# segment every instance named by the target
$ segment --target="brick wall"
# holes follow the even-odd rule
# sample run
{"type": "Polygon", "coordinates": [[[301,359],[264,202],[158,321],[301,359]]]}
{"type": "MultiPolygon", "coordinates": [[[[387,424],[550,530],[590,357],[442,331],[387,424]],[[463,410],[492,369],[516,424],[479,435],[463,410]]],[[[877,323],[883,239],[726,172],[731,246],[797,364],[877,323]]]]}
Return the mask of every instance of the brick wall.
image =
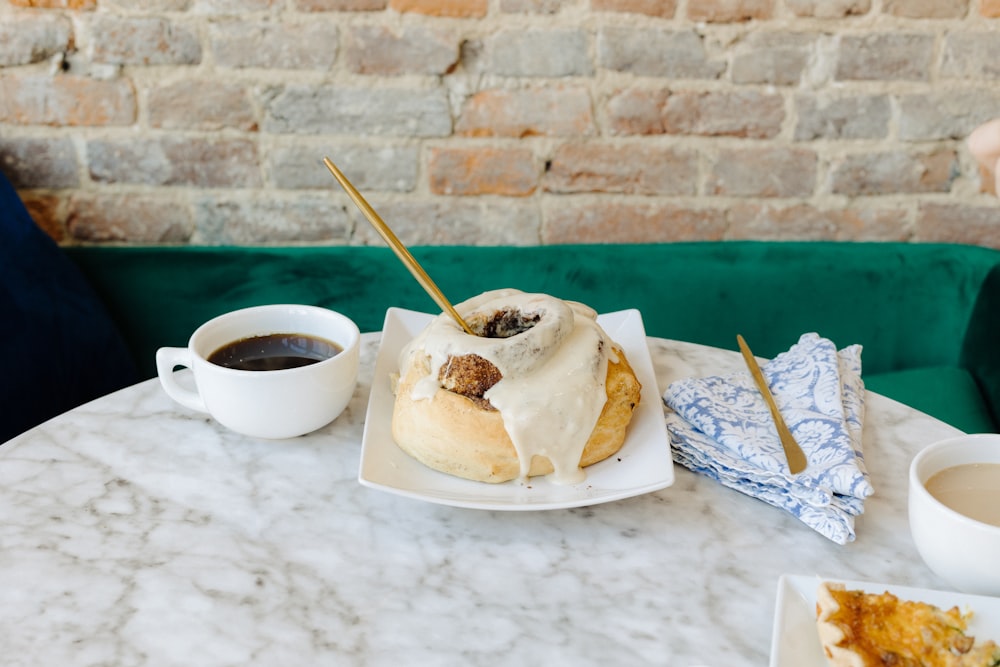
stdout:
{"type": "Polygon", "coordinates": [[[61,243],[192,244],[382,244],[320,162],[330,155],[407,244],[536,244],[734,239],[806,239],[952,241],[1000,247],[1000,206],[989,194],[962,140],[979,123],[1000,114],[1000,0],[229,0],[0,0],[0,168],[12,179],[41,226],[61,243]]]}

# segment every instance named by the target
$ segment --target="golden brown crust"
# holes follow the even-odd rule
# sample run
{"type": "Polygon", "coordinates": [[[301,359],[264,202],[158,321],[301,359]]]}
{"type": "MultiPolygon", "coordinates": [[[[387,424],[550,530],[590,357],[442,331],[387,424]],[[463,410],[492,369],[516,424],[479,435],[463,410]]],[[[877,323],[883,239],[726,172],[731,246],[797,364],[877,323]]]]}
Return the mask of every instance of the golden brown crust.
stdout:
{"type": "MultiPolygon", "coordinates": [[[[404,451],[431,468],[457,476],[478,481],[497,483],[517,478],[520,473],[519,459],[498,411],[482,409],[472,399],[440,388],[430,400],[413,400],[410,393],[416,382],[430,373],[429,365],[425,360],[412,364],[407,374],[399,379],[392,423],[393,438],[404,451]]],[[[609,360],[605,388],[608,398],[595,427],[583,451],[580,464],[584,468],[605,459],[614,454],[622,447],[633,412],[640,399],[641,387],[622,350],[614,348],[619,362],[609,360]]],[[[531,463],[530,476],[550,474],[554,469],[548,458],[535,456],[531,463]]]]}
{"type": "Polygon", "coordinates": [[[840,607],[830,590],[831,586],[839,591],[844,589],[843,585],[827,584],[820,584],[817,594],[817,628],[821,644],[828,661],[832,667],[866,667],[862,655],[851,647],[846,647],[841,644],[848,638],[844,628],[838,623],[831,619],[840,611],[840,607]]]}
{"type": "Polygon", "coordinates": [[[843,585],[823,582],[817,591],[817,626],[819,637],[829,664],[835,667],[878,667],[886,665],[902,667],[992,667],[1000,662],[1000,647],[990,640],[975,646],[975,638],[966,635],[967,619],[956,607],[946,610],[921,602],[901,600],[888,591],[878,594],[846,589],[843,585]]]}

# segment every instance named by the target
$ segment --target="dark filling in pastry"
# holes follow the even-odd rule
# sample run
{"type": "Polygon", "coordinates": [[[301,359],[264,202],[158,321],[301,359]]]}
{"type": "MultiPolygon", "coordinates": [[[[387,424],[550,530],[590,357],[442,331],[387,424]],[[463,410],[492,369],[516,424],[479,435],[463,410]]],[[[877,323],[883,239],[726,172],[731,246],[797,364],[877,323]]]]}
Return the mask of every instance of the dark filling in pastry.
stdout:
{"type": "Polygon", "coordinates": [[[541,315],[537,313],[527,314],[518,311],[506,310],[499,310],[487,319],[478,318],[469,322],[470,328],[475,332],[477,336],[489,338],[509,338],[529,330],[540,321],[541,315]]]}
{"type": "MultiPolygon", "coordinates": [[[[491,362],[476,354],[451,356],[440,370],[438,380],[445,389],[462,395],[473,401],[480,409],[496,410],[483,395],[494,385],[502,379],[502,374],[491,362]]],[[[509,338],[527,331],[540,321],[541,315],[537,313],[527,314],[513,310],[499,310],[489,316],[482,315],[468,320],[468,324],[477,336],[489,338],[509,338]]]]}

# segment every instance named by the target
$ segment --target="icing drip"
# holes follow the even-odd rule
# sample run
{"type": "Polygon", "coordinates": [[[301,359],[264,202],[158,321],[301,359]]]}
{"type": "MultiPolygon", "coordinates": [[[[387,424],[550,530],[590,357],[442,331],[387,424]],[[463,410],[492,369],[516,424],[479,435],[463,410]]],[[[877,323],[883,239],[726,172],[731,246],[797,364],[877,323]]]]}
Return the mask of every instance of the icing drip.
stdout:
{"type": "Polygon", "coordinates": [[[529,327],[506,338],[491,338],[467,335],[448,315],[439,315],[401,354],[400,367],[405,370],[415,353],[424,353],[430,358],[430,374],[415,385],[411,396],[416,400],[431,399],[441,386],[438,380],[441,367],[453,356],[476,354],[493,363],[504,377],[483,395],[498,410],[519,457],[522,480],[527,479],[533,456],[545,456],[554,467],[553,481],[564,484],[580,483],[586,477],[578,462],[607,400],[605,386],[609,356],[614,354],[605,333],[596,322],[596,312],[580,303],[562,301],[550,296],[505,289],[488,292],[456,305],[456,309],[474,330],[479,330],[499,312],[520,314],[519,321],[532,323],[529,327]]]}

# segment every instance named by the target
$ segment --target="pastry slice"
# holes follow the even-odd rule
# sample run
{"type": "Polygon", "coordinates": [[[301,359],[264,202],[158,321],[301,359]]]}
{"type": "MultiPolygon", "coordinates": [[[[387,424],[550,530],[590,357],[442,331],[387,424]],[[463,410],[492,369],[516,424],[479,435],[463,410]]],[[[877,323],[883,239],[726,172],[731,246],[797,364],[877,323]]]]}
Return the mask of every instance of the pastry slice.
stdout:
{"type": "Polygon", "coordinates": [[[842,584],[825,582],[820,585],[817,595],[817,624],[820,640],[830,666],[838,667],[1000,667],[1000,647],[993,641],[976,642],[975,637],[965,634],[971,613],[963,613],[956,607],[947,610],[922,602],[901,600],[888,591],[878,594],[846,589],[842,584]]]}

